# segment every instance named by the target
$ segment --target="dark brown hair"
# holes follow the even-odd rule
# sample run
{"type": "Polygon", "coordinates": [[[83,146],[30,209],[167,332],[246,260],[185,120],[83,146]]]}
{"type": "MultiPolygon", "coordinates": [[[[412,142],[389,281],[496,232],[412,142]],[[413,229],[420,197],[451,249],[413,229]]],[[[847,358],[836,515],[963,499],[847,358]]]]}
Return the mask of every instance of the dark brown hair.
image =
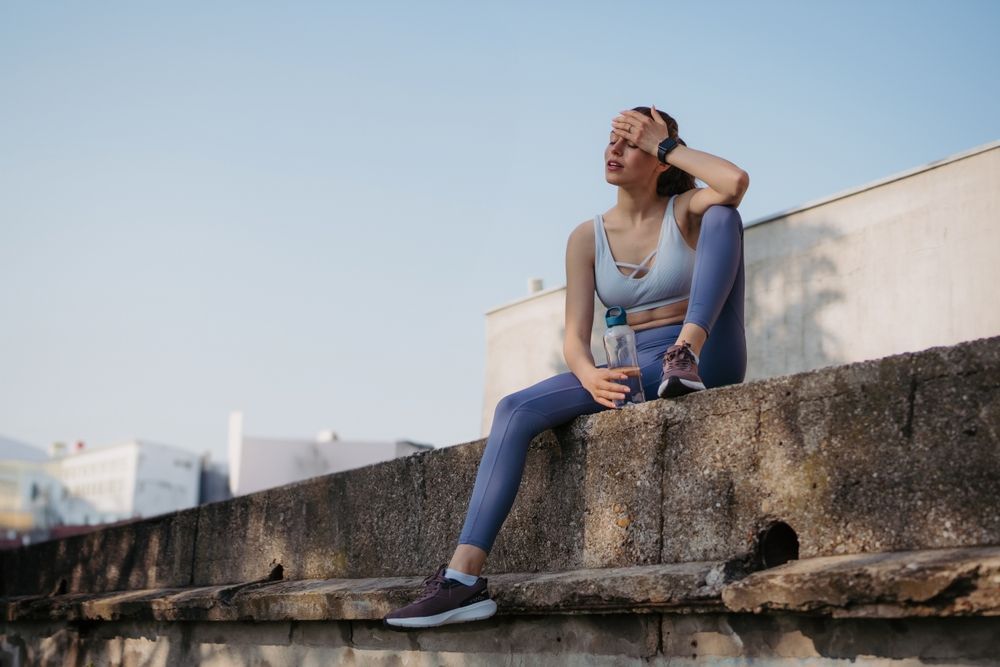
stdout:
{"type": "MultiPolygon", "coordinates": [[[[671,196],[685,192],[696,187],[695,178],[691,175],[675,166],[671,165],[667,170],[658,177],[656,189],[657,194],[661,196],[671,196]]],[[[657,108],[657,112],[667,125],[669,137],[676,139],[678,143],[684,146],[688,145],[678,135],[679,130],[677,121],[668,114],[657,108]]],[[[644,106],[639,106],[632,109],[652,118],[651,108],[644,106]]]]}

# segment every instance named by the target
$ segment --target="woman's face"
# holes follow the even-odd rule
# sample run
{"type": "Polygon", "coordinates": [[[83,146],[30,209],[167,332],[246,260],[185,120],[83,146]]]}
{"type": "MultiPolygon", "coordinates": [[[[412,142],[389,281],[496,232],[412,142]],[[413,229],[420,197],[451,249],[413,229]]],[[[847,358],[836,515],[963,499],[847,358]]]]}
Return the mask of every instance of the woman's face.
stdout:
{"type": "Polygon", "coordinates": [[[609,136],[609,141],[604,151],[605,165],[605,176],[608,183],[618,186],[640,184],[650,184],[655,188],[656,179],[663,170],[659,161],[656,157],[642,150],[635,144],[611,132],[609,136]]]}

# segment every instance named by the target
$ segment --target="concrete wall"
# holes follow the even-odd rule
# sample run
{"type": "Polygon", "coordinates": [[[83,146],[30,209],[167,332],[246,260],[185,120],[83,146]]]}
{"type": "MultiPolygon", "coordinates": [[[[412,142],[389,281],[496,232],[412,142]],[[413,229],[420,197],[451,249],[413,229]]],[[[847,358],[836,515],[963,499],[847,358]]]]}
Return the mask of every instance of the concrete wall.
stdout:
{"type": "Polygon", "coordinates": [[[103,621],[96,632],[66,622],[0,625],[0,665],[15,667],[119,666],[124,667],[233,667],[246,665],[276,667],[387,667],[401,665],[420,667],[707,667],[909,667],[932,666],[995,667],[1000,645],[1000,618],[972,618],[834,619],[792,615],[601,613],[584,615],[561,614],[502,617],[471,627],[450,626],[406,634],[385,629],[373,621],[177,622],[103,621]]]}
{"type": "MultiPolygon", "coordinates": [[[[487,573],[539,572],[742,558],[752,546],[754,536],[777,519],[796,531],[799,557],[1000,544],[1000,518],[995,502],[1000,456],[1000,337],[931,350],[700,392],[677,400],[658,400],[584,417],[538,435],[528,447],[518,496],[487,561],[487,573]]],[[[42,596],[60,588],[71,594],[192,586],[242,585],[276,576],[289,580],[427,575],[428,564],[445,563],[454,551],[485,444],[483,439],[464,445],[437,449],[136,522],[0,553],[0,596],[42,596]]]]}
{"type": "Polygon", "coordinates": [[[1000,333],[1000,308],[996,308],[995,286],[1000,283],[1000,150],[999,142],[970,152],[790,211],[749,223],[746,231],[748,379],[756,379],[950,344],[1000,333]]]}
{"type": "MultiPolygon", "coordinates": [[[[746,319],[748,350],[748,380],[777,376],[1000,334],[1000,308],[995,308],[994,286],[1000,282],[1000,144],[996,142],[758,220],[745,221],[746,319]]],[[[486,313],[487,345],[481,436],[488,435],[497,402],[504,396],[567,369],[562,358],[565,288],[560,286],[497,308],[486,313]]],[[[602,363],[603,307],[595,297],[594,358],[602,363]]]]}
{"type": "Polygon", "coordinates": [[[530,665],[995,665],[1000,645],[1000,520],[995,503],[1000,454],[1000,337],[728,387],[591,415],[539,435],[529,447],[520,494],[484,570],[499,613],[476,624],[400,633],[382,627],[382,615],[414,599],[431,565],[445,562],[453,550],[485,442],[449,447],[150,519],[0,553],[0,665],[324,665],[329,664],[530,665]]]}

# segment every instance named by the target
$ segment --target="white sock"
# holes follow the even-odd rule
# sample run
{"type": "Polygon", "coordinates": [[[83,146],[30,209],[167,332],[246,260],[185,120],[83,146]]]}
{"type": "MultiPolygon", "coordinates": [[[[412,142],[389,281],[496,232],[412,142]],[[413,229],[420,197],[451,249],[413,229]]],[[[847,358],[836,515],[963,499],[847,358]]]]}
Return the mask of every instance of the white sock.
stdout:
{"type": "Polygon", "coordinates": [[[467,586],[471,586],[478,580],[477,576],[461,572],[450,568],[446,568],[445,575],[446,578],[450,578],[458,581],[467,586]]]}

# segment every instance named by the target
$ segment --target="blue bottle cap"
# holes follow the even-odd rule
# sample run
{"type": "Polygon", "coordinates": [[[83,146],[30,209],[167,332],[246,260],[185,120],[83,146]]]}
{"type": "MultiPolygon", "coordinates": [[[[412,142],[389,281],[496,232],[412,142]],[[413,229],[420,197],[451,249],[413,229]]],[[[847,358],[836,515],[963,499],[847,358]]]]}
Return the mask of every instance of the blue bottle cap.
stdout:
{"type": "Polygon", "coordinates": [[[606,311],[605,319],[608,327],[611,327],[619,325],[627,325],[627,321],[626,312],[624,308],[620,306],[613,306],[606,311]]]}

